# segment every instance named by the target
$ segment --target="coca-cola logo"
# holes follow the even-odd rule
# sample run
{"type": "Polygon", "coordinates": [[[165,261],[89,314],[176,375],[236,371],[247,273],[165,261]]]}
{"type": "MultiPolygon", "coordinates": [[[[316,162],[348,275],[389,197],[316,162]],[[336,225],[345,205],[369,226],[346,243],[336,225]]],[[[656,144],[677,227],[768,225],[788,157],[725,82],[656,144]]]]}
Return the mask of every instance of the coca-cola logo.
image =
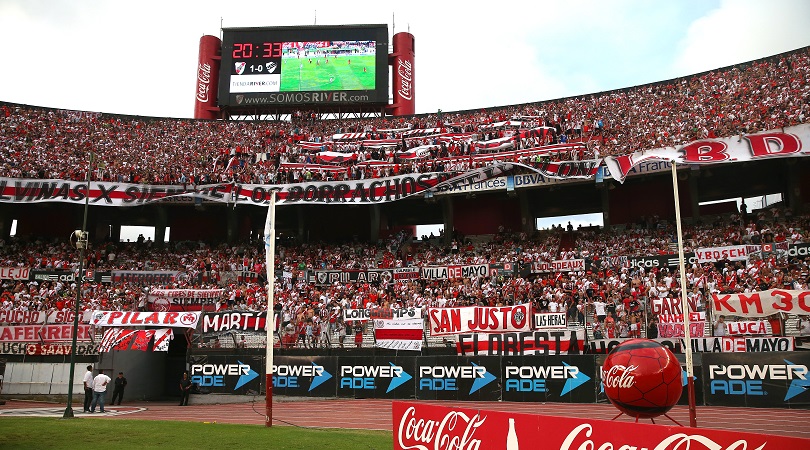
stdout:
{"type": "Polygon", "coordinates": [[[407,100],[412,100],[413,92],[413,68],[411,60],[397,59],[397,72],[400,78],[400,87],[398,91],[401,97],[407,100]]]}
{"type": "Polygon", "coordinates": [[[603,373],[603,382],[606,388],[619,388],[624,389],[632,387],[635,381],[634,373],[638,368],[638,366],[632,365],[628,366],[620,365],[611,366],[608,371],[603,373]]]}
{"type": "Polygon", "coordinates": [[[196,97],[198,101],[204,103],[208,102],[209,97],[211,70],[210,64],[206,63],[202,63],[198,65],[198,75],[197,77],[198,83],[197,93],[196,97]]]}
{"type": "MultiPolygon", "coordinates": [[[[747,440],[741,439],[736,441],[725,447],[708,437],[701,435],[688,435],[684,433],[677,433],[662,439],[654,448],[646,444],[635,446],[628,444],[613,443],[607,442],[600,444],[591,439],[593,432],[593,427],[587,422],[576,427],[568,434],[560,447],[560,450],[582,449],[625,448],[650,448],[652,450],[687,449],[695,447],[704,448],[711,450],[745,450],[749,448],[749,444],[747,440]]],[[[758,447],[751,450],[762,450],[768,443],[764,443],[758,447]]]]}
{"type": "Polygon", "coordinates": [[[400,419],[397,430],[396,437],[399,448],[406,450],[458,450],[477,449],[481,448],[481,439],[474,438],[476,433],[486,420],[486,416],[482,417],[478,414],[470,416],[462,412],[450,411],[440,420],[425,419],[416,417],[415,407],[411,406],[405,412],[400,419]]]}

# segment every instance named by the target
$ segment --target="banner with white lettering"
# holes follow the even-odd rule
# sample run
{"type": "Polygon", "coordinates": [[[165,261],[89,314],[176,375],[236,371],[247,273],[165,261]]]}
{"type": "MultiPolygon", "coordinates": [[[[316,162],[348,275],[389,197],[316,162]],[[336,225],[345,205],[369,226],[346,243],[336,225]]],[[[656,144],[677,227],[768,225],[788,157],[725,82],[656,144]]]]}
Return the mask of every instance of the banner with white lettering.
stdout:
{"type": "MultiPolygon", "coordinates": [[[[652,300],[651,305],[652,313],[660,316],[675,315],[683,315],[682,304],[682,300],[679,298],[657,298],[652,300]]],[[[698,303],[696,298],[688,298],[687,301],[689,308],[690,314],[696,312],[698,308],[698,303]]],[[[705,320],[705,312],[703,318],[700,320],[705,320]]]]}
{"type": "Polygon", "coordinates": [[[536,262],[532,263],[532,272],[535,273],[560,272],[581,271],[585,270],[585,259],[574,259],[572,260],[557,260],[549,262],[536,262]]]}
{"type": "Polygon", "coordinates": [[[153,311],[171,311],[175,312],[182,311],[214,311],[217,301],[223,297],[224,293],[224,289],[152,289],[148,294],[147,299],[153,311]]]}
{"type": "Polygon", "coordinates": [[[530,303],[509,306],[495,307],[474,306],[470,307],[438,308],[428,308],[430,335],[435,336],[468,333],[491,333],[529,331],[531,327],[531,315],[532,309],[530,303]]]}
{"type": "Polygon", "coordinates": [[[228,312],[208,313],[202,316],[202,331],[203,333],[233,330],[244,331],[266,331],[266,323],[267,311],[263,312],[228,312]]]}
{"type": "Polygon", "coordinates": [[[165,285],[174,282],[179,272],[175,271],[117,271],[115,270],[111,272],[111,281],[115,283],[135,283],[149,285],[165,285]]]}
{"type": "Polygon", "coordinates": [[[772,289],[772,290],[749,293],[729,294],[712,294],[712,304],[715,315],[744,317],[748,318],[769,316],[776,313],[783,313],[799,315],[805,315],[810,314],[810,291],[772,289]]]}
{"type": "MultiPolygon", "coordinates": [[[[71,341],[73,334],[73,325],[19,325],[17,326],[0,326],[0,342],[38,342],[45,343],[67,341],[71,341]]],[[[79,324],[77,335],[78,341],[91,341],[90,325],[79,324]]]]}
{"type": "Polygon", "coordinates": [[[534,313],[534,329],[544,329],[567,328],[567,315],[564,313],[534,313]]]}
{"type": "Polygon", "coordinates": [[[513,333],[483,333],[461,334],[457,336],[456,348],[459,355],[478,356],[508,356],[539,355],[555,355],[578,354],[584,353],[585,349],[586,333],[584,328],[573,330],[564,329],[560,330],[536,331],[513,333]]]}
{"type": "Polygon", "coordinates": [[[369,269],[365,270],[314,270],[314,282],[318,285],[330,285],[336,282],[343,283],[370,283],[389,282],[394,279],[392,270],[378,269],[369,269]]]}
{"type": "Polygon", "coordinates": [[[380,319],[423,319],[423,308],[368,308],[356,309],[348,308],[343,310],[344,321],[364,321],[380,319]]]}
{"type": "Polygon", "coordinates": [[[90,321],[91,325],[102,327],[130,327],[134,326],[153,327],[169,327],[196,328],[201,314],[199,311],[183,312],[143,312],[121,311],[101,311],[97,310],[92,313],[90,321]]]}
{"type": "MultiPolygon", "coordinates": [[[[737,352],[777,352],[794,351],[795,347],[794,336],[781,336],[779,337],[713,337],[693,338],[690,340],[693,352],[706,353],[737,352]]],[[[618,339],[609,339],[591,340],[588,344],[588,353],[595,353],[604,354],[608,353],[616,346],[629,339],[616,338],[618,339]]],[[[684,353],[685,345],[685,340],[676,338],[656,338],[655,341],[660,343],[675,353],[684,353]]]]}
{"type": "Polygon", "coordinates": [[[375,347],[396,350],[421,351],[423,342],[424,321],[420,318],[408,318],[406,319],[378,319],[373,321],[374,325],[375,347]]]}
{"type": "Polygon", "coordinates": [[[611,156],[604,159],[612,177],[621,183],[632,169],[647,161],[676,161],[678,165],[737,163],[791,157],[805,157],[810,155],[805,149],[810,145],[810,125],[803,124],[746,136],[741,139],[737,136],[733,136],[719,139],[710,139],[694,141],[685,145],[637,151],[629,155],[611,156]]]}
{"type": "Polygon", "coordinates": [[[586,418],[574,418],[466,408],[420,402],[404,402],[396,401],[392,403],[393,427],[393,450],[464,449],[533,449],[537,448],[567,450],[618,449],[648,449],[652,450],[689,449],[738,450],[803,449],[810,448],[810,439],[705,428],[693,428],[670,425],[666,426],[628,421],[616,421],[586,418]]]}

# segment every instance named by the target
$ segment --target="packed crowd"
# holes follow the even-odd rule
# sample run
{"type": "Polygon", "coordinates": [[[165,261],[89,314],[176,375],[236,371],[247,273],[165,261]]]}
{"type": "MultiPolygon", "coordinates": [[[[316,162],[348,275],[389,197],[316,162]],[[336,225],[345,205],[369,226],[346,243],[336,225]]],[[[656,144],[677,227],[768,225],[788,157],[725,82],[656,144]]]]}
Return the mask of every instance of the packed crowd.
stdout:
{"type": "Polygon", "coordinates": [[[697,75],[642,86],[551,101],[465,112],[349,120],[317,120],[310,115],[292,114],[289,121],[203,121],[116,116],[100,113],[56,110],[9,104],[0,104],[0,172],[9,177],[84,180],[89,152],[96,156],[93,179],[128,183],[187,185],[234,182],[264,184],[289,183],[313,180],[370,178],[405,173],[433,171],[458,172],[471,168],[473,156],[488,152],[506,160],[536,163],[539,155],[516,155],[514,150],[567,142],[587,142],[587,150],[548,154],[557,160],[590,159],[654,148],[676,146],[696,139],[738,135],[805,123],[810,115],[810,47],[786,54],[697,75]],[[425,150],[404,160],[403,153],[416,148],[425,150]],[[330,165],[320,157],[328,152],[330,165]]]}
{"type": "MultiPolygon", "coordinates": [[[[478,305],[503,305],[532,302],[537,311],[566,312],[570,321],[589,324],[606,337],[634,335],[649,327],[651,299],[680,298],[679,270],[675,269],[644,269],[616,263],[613,257],[671,254],[675,235],[674,226],[650,217],[623,230],[569,231],[558,229],[540,231],[534,234],[502,232],[480,243],[456,235],[445,244],[435,240],[415,241],[403,231],[376,244],[357,243],[331,244],[285,244],[277,247],[276,263],[275,306],[286,327],[313,328],[313,332],[346,333],[341,312],[344,308],[383,307],[436,307],[478,305]],[[449,280],[383,280],[377,284],[336,282],[328,286],[314,283],[314,270],[391,268],[413,266],[465,265],[512,262],[519,269],[513,277],[480,277],[449,280]],[[534,262],[584,258],[589,264],[586,272],[532,273],[531,267],[534,262]],[[564,248],[561,243],[563,233],[572,233],[572,248],[564,248]]],[[[212,308],[218,310],[264,311],[267,307],[263,243],[249,242],[233,246],[183,242],[159,248],[149,242],[96,245],[88,251],[84,266],[99,271],[122,270],[170,270],[178,273],[173,283],[160,286],[147,286],[131,283],[104,284],[84,281],[80,286],[84,310],[105,309],[148,310],[147,293],[150,288],[225,288],[225,293],[212,308]]],[[[778,288],[809,290],[810,257],[790,257],[774,253],[764,258],[753,256],[744,261],[689,265],[686,274],[689,298],[695,300],[701,310],[710,312],[709,296],[713,293],[749,292],[778,288]]],[[[684,228],[686,253],[698,248],[768,242],[807,243],[810,215],[794,216],[782,208],[752,212],[743,221],[739,214],[684,228]]],[[[54,281],[32,282],[4,280],[0,296],[3,309],[46,310],[74,309],[77,284],[54,281]]],[[[44,242],[23,242],[12,239],[0,246],[0,266],[56,270],[76,270],[78,253],[67,245],[44,242]]]]}

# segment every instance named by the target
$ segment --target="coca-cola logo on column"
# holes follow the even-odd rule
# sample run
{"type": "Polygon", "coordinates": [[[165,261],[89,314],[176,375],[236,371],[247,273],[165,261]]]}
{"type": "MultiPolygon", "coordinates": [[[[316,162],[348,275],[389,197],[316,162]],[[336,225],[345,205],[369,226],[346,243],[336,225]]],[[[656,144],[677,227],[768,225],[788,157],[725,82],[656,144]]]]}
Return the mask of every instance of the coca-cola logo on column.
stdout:
{"type": "Polygon", "coordinates": [[[400,85],[398,91],[399,95],[404,99],[408,100],[412,100],[413,96],[413,62],[402,58],[397,58],[397,72],[400,77],[400,85]]]}
{"type": "Polygon", "coordinates": [[[211,73],[211,68],[210,64],[206,63],[202,63],[198,65],[198,74],[197,78],[198,84],[196,99],[200,102],[204,103],[208,102],[209,98],[210,83],[211,73]]]}

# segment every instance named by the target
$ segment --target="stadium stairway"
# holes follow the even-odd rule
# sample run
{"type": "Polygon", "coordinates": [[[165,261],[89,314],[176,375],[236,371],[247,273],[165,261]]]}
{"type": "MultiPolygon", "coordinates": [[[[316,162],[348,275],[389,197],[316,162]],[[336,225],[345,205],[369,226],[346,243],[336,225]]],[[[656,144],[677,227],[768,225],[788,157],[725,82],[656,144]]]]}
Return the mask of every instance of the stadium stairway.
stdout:
{"type": "Polygon", "coordinates": [[[560,238],[560,242],[559,251],[567,250],[576,248],[576,232],[562,231],[560,238]]]}

